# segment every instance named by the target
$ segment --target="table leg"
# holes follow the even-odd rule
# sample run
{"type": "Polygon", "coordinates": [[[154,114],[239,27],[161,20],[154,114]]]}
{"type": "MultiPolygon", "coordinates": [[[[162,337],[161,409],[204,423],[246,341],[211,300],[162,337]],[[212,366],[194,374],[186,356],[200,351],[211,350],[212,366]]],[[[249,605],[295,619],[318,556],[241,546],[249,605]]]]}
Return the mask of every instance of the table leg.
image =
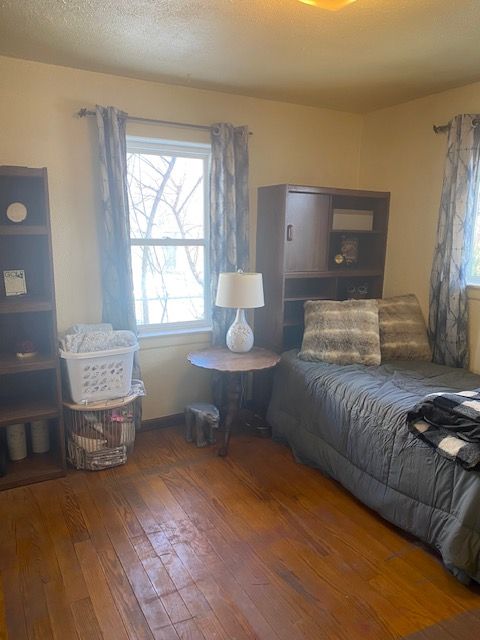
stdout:
{"type": "Polygon", "coordinates": [[[223,457],[227,455],[232,425],[238,412],[239,406],[239,401],[241,393],[241,385],[240,374],[234,373],[227,373],[227,399],[228,403],[227,408],[227,413],[225,421],[225,428],[224,445],[218,450],[218,455],[223,457]]]}

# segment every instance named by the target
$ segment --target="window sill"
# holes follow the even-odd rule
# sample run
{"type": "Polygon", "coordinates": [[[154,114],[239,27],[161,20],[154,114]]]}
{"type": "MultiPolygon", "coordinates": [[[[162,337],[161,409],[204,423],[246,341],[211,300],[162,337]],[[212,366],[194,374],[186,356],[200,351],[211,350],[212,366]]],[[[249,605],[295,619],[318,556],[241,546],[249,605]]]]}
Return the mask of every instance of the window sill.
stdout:
{"type": "Polygon", "coordinates": [[[480,301],[480,284],[471,284],[467,286],[467,295],[469,300],[471,300],[480,301]]]}
{"type": "Polygon", "coordinates": [[[138,335],[141,351],[164,348],[179,347],[186,345],[203,345],[210,344],[211,340],[211,328],[203,327],[205,328],[193,328],[172,330],[168,331],[143,333],[138,335]]]}
{"type": "Polygon", "coordinates": [[[171,329],[159,331],[151,331],[139,332],[138,336],[139,340],[153,338],[177,336],[178,335],[185,335],[203,333],[212,333],[212,327],[208,326],[206,327],[183,328],[181,329],[171,329]]]}

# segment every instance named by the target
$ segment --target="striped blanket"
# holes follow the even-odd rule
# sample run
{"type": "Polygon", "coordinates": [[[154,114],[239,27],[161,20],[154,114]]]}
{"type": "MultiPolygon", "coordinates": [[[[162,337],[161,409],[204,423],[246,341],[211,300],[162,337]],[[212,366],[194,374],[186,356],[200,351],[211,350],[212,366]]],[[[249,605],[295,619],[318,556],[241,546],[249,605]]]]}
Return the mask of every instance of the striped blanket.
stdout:
{"type": "Polygon", "coordinates": [[[430,445],[441,455],[448,459],[456,461],[468,470],[474,469],[480,465],[480,389],[455,393],[437,393],[428,395],[407,414],[407,424],[410,432],[430,445]]]}

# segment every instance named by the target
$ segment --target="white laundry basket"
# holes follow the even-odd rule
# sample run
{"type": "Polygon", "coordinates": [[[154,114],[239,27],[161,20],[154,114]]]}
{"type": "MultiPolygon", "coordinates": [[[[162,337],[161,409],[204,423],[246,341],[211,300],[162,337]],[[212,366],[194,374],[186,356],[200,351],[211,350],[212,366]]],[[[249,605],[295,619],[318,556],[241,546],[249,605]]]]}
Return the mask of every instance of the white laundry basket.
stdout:
{"type": "Polygon", "coordinates": [[[74,402],[78,404],[118,398],[128,395],[131,385],[134,352],[138,350],[138,343],[136,345],[103,351],[84,353],[71,353],[60,350],[60,356],[65,360],[69,383],[71,396],[74,402]]]}

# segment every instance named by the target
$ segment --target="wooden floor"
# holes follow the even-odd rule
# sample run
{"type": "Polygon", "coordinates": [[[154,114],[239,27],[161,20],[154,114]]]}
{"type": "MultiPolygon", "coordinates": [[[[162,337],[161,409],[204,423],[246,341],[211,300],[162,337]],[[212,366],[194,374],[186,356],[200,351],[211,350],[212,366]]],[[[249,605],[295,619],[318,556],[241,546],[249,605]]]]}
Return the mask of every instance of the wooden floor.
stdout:
{"type": "Polygon", "coordinates": [[[448,574],[436,557],[374,515],[321,473],[295,463],[287,447],[246,435],[233,437],[228,459],[217,458],[213,449],[195,449],[175,428],[139,434],[134,455],[125,467],[99,473],[69,472],[67,478],[0,493],[0,638],[21,639],[188,639],[352,639],[427,638],[480,638],[479,591],[464,587],[448,574]]]}

